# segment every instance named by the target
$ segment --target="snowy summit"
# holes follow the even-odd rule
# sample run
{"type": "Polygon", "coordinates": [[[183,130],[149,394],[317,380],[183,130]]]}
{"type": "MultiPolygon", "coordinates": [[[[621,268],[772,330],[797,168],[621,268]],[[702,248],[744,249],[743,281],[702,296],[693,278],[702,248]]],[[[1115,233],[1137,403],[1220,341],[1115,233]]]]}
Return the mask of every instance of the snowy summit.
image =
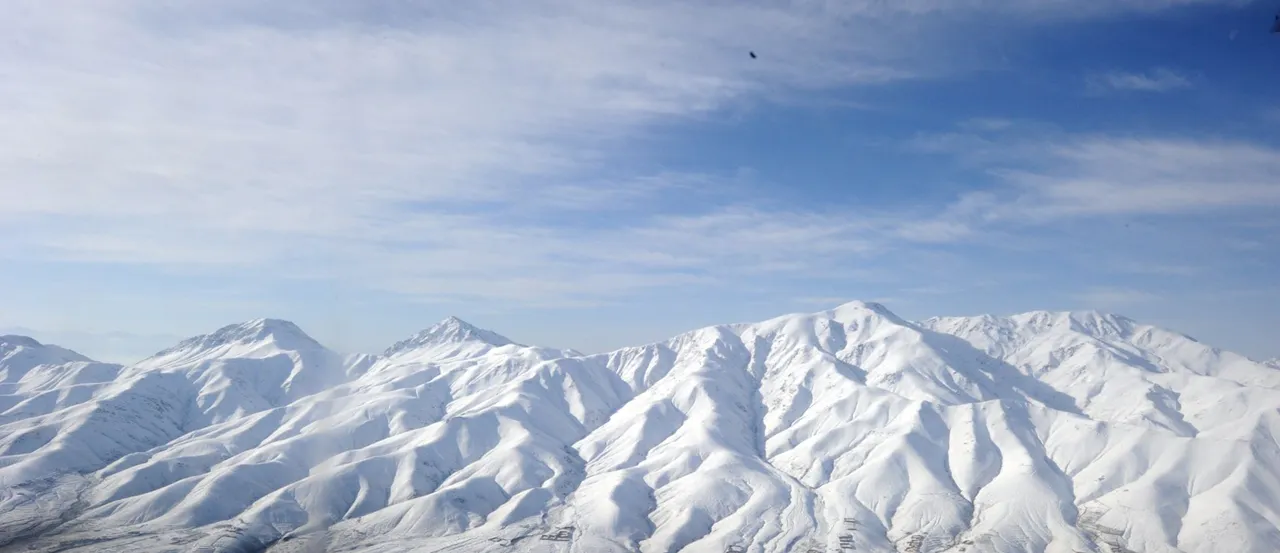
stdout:
{"type": "Polygon", "coordinates": [[[467,342],[478,342],[496,347],[514,344],[511,340],[494,332],[478,328],[454,316],[450,316],[435,325],[393,345],[385,351],[383,355],[390,356],[402,352],[426,346],[433,346],[445,344],[455,344],[467,342]]]}
{"type": "Polygon", "coordinates": [[[86,362],[91,360],[73,351],[56,346],[43,344],[29,336],[3,335],[0,339],[0,383],[10,383],[17,382],[33,368],[43,365],[57,365],[76,362],[86,362]]]}

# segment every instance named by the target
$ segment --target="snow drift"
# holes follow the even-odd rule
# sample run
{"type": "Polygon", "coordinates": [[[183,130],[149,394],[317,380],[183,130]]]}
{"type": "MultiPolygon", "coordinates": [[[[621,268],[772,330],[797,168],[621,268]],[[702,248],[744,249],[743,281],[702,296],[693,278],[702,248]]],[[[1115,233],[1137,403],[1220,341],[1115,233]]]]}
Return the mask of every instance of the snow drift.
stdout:
{"type": "Polygon", "coordinates": [[[452,317],[375,355],[338,356],[286,321],[257,320],[190,339],[131,367],[108,365],[22,337],[0,337],[0,551],[679,551],[1144,552],[1272,552],[1280,545],[1280,369],[1118,316],[1087,312],[903,320],[879,304],[855,302],[824,312],[701,329],[662,342],[596,355],[527,346],[452,317]]]}

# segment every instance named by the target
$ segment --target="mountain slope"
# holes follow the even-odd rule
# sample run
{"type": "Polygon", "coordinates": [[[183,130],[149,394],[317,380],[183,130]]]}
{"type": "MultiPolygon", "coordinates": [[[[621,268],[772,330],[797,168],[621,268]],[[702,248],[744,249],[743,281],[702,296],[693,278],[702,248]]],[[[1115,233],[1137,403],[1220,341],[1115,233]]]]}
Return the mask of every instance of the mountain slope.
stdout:
{"type": "Polygon", "coordinates": [[[33,435],[37,438],[0,456],[0,530],[13,550],[107,551],[222,550],[318,551],[913,551],[917,552],[1274,551],[1280,541],[1280,371],[1165,330],[1098,313],[1045,313],[904,321],[879,304],[854,302],[829,311],[696,330],[659,343],[592,356],[522,345],[452,317],[374,356],[337,357],[286,321],[256,320],[192,339],[129,368],[77,406],[19,418],[0,425],[0,436],[33,435]]]}
{"type": "MultiPolygon", "coordinates": [[[[105,493],[103,478],[125,465],[145,471],[186,441],[196,440],[219,422],[249,418],[341,381],[341,361],[288,322],[261,320],[229,326],[208,335],[195,337],[131,367],[99,367],[96,385],[77,403],[0,419],[0,528],[0,535],[13,541],[45,531],[31,521],[60,520],[86,507],[86,494],[105,493]],[[56,501],[42,496],[42,490],[58,490],[56,501]]],[[[167,465],[144,473],[150,487],[167,484],[208,465],[199,463],[191,465],[167,465]]],[[[232,446],[220,434],[218,440],[202,442],[203,458],[216,458],[232,446]]],[[[51,389],[58,394],[70,392],[75,386],[51,389]]],[[[76,369],[64,364],[64,372],[76,369]]]]}
{"type": "Polygon", "coordinates": [[[1070,396],[1096,425],[1048,434],[1050,439],[1080,436],[1058,442],[1069,457],[1061,457],[1064,465],[1075,468],[1077,502],[1090,513],[1106,512],[1110,523],[1125,531],[1131,542],[1148,543],[1148,550],[1162,550],[1163,544],[1176,544],[1184,550],[1266,550],[1280,535],[1280,512],[1269,494],[1280,492],[1277,439],[1280,435],[1280,371],[1200,343],[1188,337],[1120,317],[1090,312],[1076,313],[1035,312],[1010,317],[936,318],[921,325],[953,334],[1070,396]],[[1125,435],[1121,441],[1101,440],[1120,433],[1125,435]],[[1133,480],[1116,481],[1116,475],[1131,475],[1133,480]]]}

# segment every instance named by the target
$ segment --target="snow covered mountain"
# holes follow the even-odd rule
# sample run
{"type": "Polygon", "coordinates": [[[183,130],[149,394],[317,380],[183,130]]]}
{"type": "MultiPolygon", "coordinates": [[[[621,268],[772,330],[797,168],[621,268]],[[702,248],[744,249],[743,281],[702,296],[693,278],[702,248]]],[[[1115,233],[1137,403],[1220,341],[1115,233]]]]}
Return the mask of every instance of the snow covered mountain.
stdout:
{"type": "MultiPolygon", "coordinates": [[[[87,401],[117,377],[122,366],[95,362],[73,351],[53,345],[43,344],[31,338],[20,336],[0,336],[0,425],[50,413],[87,401]]],[[[10,436],[8,449],[20,450],[38,439],[34,435],[24,439],[10,436]]]]}
{"type": "Polygon", "coordinates": [[[0,384],[12,384],[20,380],[31,370],[42,365],[58,365],[76,362],[87,362],[91,360],[73,351],[56,346],[43,344],[31,338],[23,336],[3,335],[0,339],[0,384]]]}
{"type": "Polygon", "coordinates": [[[527,346],[451,317],[377,355],[337,356],[285,321],[257,320],[190,339],[131,367],[99,364],[8,336],[0,345],[0,483],[0,551],[623,551],[1200,552],[1271,552],[1280,545],[1280,370],[1123,317],[1087,312],[903,320],[879,304],[855,302],[824,312],[701,329],[662,342],[598,355],[527,346]]]}

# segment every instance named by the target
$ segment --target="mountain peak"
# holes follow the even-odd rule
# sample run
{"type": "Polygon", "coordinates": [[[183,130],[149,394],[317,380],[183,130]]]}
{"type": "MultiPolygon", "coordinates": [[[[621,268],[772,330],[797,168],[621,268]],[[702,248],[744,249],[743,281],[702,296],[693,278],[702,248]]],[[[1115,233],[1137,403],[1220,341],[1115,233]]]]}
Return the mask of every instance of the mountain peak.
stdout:
{"type": "Polygon", "coordinates": [[[44,344],[30,337],[18,335],[0,335],[0,349],[6,348],[21,347],[35,348],[44,347],[44,344]]]}
{"type": "Polygon", "coordinates": [[[851,301],[840,305],[828,312],[836,320],[845,322],[868,319],[881,319],[899,324],[907,324],[904,320],[880,303],[872,301],[851,301]]]}
{"type": "Polygon", "coordinates": [[[385,355],[389,355],[427,345],[454,344],[472,342],[482,343],[495,347],[514,344],[515,342],[495,332],[477,327],[455,316],[449,316],[431,327],[416,334],[408,339],[396,343],[386,350],[385,355]]]}
{"type": "Polygon", "coordinates": [[[294,323],[282,319],[258,318],[241,323],[224,326],[211,333],[192,337],[181,342],[177,345],[158,353],[156,357],[184,351],[209,349],[233,344],[248,345],[264,342],[272,342],[284,349],[297,349],[321,346],[294,323]]]}
{"type": "Polygon", "coordinates": [[[892,314],[883,304],[877,302],[871,301],[854,300],[843,303],[835,308],[836,311],[850,311],[859,310],[872,311],[881,314],[892,314]]]}
{"type": "Polygon", "coordinates": [[[91,361],[91,359],[71,350],[50,344],[44,344],[31,337],[20,335],[0,335],[0,356],[8,356],[24,352],[38,353],[42,356],[57,362],[91,361]]]}
{"type": "Polygon", "coordinates": [[[466,329],[478,329],[475,326],[455,316],[451,315],[432,326],[436,327],[466,329]]]}
{"type": "Polygon", "coordinates": [[[285,340],[289,341],[298,340],[310,342],[314,341],[294,323],[285,320],[266,318],[258,318],[241,323],[225,326],[206,336],[210,338],[227,342],[255,342],[269,339],[278,341],[285,340]]]}
{"type": "Polygon", "coordinates": [[[77,362],[88,362],[93,360],[76,352],[54,345],[42,343],[30,337],[18,335],[1,335],[0,340],[0,382],[12,382],[22,377],[26,372],[39,365],[54,365],[77,362]]]}

